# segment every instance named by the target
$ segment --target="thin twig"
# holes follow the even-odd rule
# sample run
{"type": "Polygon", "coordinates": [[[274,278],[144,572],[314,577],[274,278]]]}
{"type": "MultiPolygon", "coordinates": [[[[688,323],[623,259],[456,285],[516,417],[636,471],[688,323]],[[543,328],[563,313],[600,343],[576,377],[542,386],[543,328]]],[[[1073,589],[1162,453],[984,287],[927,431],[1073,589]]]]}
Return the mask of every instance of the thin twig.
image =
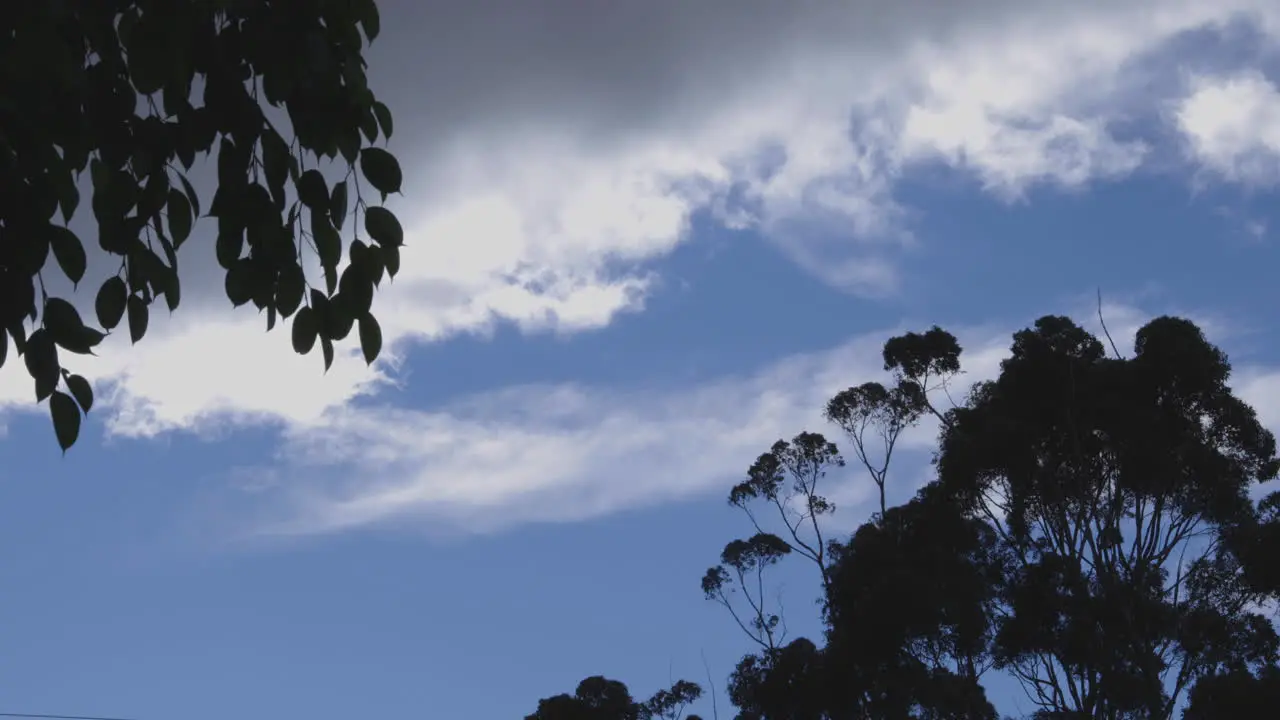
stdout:
{"type": "Polygon", "coordinates": [[[1123,359],[1117,348],[1113,339],[1106,325],[1102,310],[1102,299],[1100,287],[1097,290],[1097,312],[1101,327],[1117,359],[1123,359]]]}
{"type": "Polygon", "coordinates": [[[699,650],[706,675],[712,703],[713,716],[713,720],[718,720],[718,709],[715,686],[705,655],[705,650],[699,650]]]}

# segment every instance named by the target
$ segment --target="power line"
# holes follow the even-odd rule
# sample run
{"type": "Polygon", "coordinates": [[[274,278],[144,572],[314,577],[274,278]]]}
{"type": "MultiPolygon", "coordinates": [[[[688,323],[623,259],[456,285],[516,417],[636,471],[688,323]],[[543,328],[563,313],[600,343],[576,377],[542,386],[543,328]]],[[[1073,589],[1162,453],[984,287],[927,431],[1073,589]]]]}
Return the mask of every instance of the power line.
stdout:
{"type": "Polygon", "coordinates": [[[0,712],[0,717],[31,717],[38,720],[135,720],[131,717],[98,717],[94,715],[52,715],[32,714],[32,712],[0,712]]]}

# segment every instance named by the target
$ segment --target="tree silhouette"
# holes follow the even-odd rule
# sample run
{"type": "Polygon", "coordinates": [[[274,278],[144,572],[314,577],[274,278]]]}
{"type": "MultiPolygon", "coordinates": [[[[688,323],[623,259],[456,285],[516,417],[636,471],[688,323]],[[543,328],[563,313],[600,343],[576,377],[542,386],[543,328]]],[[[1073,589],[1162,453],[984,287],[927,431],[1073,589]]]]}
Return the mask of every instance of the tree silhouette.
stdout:
{"type": "Polygon", "coordinates": [[[821,720],[829,716],[831,689],[829,683],[831,676],[826,670],[824,652],[806,638],[798,638],[785,646],[744,656],[731,674],[728,689],[730,699],[739,710],[737,720],[821,720]]]}
{"type": "Polygon", "coordinates": [[[540,700],[537,709],[533,714],[526,716],[525,720],[683,720],[701,720],[697,715],[684,716],[684,709],[701,696],[702,690],[697,684],[682,680],[675,682],[671,688],[657,691],[648,701],[636,702],[624,683],[594,675],[581,681],[573,695],[561,694],[540,700]]]}
{"type": "MultiPolygon", "coordinates": [[[[1249,490],[1279,474],[1275,439],[1229,385],[1230,364],[1193,323],[1179,318],[1157,317],[1138,331],[1132,357],[1108,357],[1100,341],[1065,317],[1046,316],[1016,335],[996,380],[975,384],[957,406],[947,385],[960,371],[961,345],[940,327],[889,339],[883,350],[889,385],[871,382],[840,392],[826,405],[826,418],[843,429],[880,494],[878,511],[845,541],[831,541],[821,521],[833,508],[818,491],[844,463],[837,446],[811,431],[774,444],[730,491],[729,501],[748,515],[756,534],[729,543],[701,583],[707,597],[722,603],[757,647],[732,670],[727,690],[741,720],[996,720],[982,681],[993,671],[1013,675],[1036,706],[1036,720],[1172,718],[1181,706],[1186,719],[1271,717],[1280,702],[1280,637],[1260,608],[1280,598],[1280,492],[1254,505],[1249,490]],[[765,571],[793,555],[816,564],[822,593],[823,646],[803,637],[787,641],[780,613],[765,605],[765,571]],[[925,416],[937,419],[940,431],[934,478],[904,504],[890,508],[885,497],[889,460],[899,434],[925,416]],[[867,440],[877,434],[884,444],[875,458],[867,440]],[[764,517],[775,517],[780,533],[770,532],[764,517]],[[745,611],[731,598],[740,592],[745,611]]],[[[586,703],[559,696],[566,710],[586,703]]],[[[619,698],[610,708],[639,707],[619,698]]]]}
{"type": "Polygon", "coordinates": [[[871,382],[839,392],[827,405],[825,417],[840,427],[853,445],[858,458],[869,474],[879,493],[879,512],[883,515],[887,510],[887,475],[897,441],[902,432],[916,423],[928,405],[916,382],[903,379],[892,390],[877,382],[871,382]],[[878,456],[868,445],[868,431],[881,439],[881,452],[878,456]]]}
{"type": "Polygon", "coordinates": [[[702,591],[707,598],[718,602],[726,608],[743,632],[766,651],[775,650],[785,639],[785,628],[780,627],[781,617],[770,610],[764,596],[764,571],[791,552],[791,547],[777,535],[761,532],[746,540],[734,540],[727,544],[722,552],[720,565],[709,568],[702,580],[702,591]],[[730,596],[740,592],[750,610],[745,621],[730,596]]]}
{"type": "Polygon", "coordinates": [[[372,363],[382,348],[381,330],[370,308],[376,286],[399,269],[403,230],[391,210],[366,203],[367,190],[383,201],[402,187],[397,159],[374,142],[392,136],[392,115],[368,87],[363,46],[378,36],[381,22],[375,0],[234,0],[62,0],[8,3],[0,20],[0,368],[8,358],[10,341],[32,377],[37,401],[48,400],[57,440],[65,452],[78,438],[82,414],[93,406],[92,384],[63,365],[64,353],[89,354],[123,321],[134,344],[146,335],[152,303],[159,298],[174,312],[181,301],[178,255],[200,217],[216,218],[216,258],[225,275],[225,292],[234,307],[250,303],[266,314],[267,329],[292,316],[292,345],[302,355],[320,345],[326,370],[333,361],[334,345],[356,328],[365,359],[372,363]],[[88,256],[81,238],[67,226],[82,204],[78,180],[87,169],[99,250],[120,260],[116,269],[95,291],[96,327],[84,321],[73,304],[48,292],[45,279],[57,268],[76,286],[87,279],[88,256]],[[217,190],[204,204],[184,174],[216,150],[217,190]],[[315,251],[323,280],[314,287],[304,271],[303,248],[315,251]],[[331,187],[321,166],[341,159],[346,170],[331,187]],[[342,231],[351,212],[345,270],[342,231]]]}
{"type": "MultiPolygon", "coordinates": [[[[1279,639],[1258,604],[1278,596],[1274,554],[1280,534],[1280,493],[1255,506],[1248,498],[1252,485],[1276,478],[1276,441],[1230,388],[1228,359],[1189,321],[1162,316],[1140,328],[1131,358],[1107,357],[1101,342],[1066,318],[1049,316],[1018,333],[995,381],[976,384],[962,404],[943,410],[932,400],[960,370],[960,345],[940,328],[890,339],[883,354],[893,384],[868,383],[839,393],[828,405],[826,417],[844,430],[881,493],[881,509],[846,542],[826,546],[824,580],[825,647],[802,638],[743,657],[731,677],[730,692],[742,720],[844,718],[996,718],[980,681],[992,669],[1014,675],[1037,706],[1034,718],[1165,718],[1186,700],[1185,717],[1260,717],[1276,691],[1279,639]],[[905,505],[889,508],[883,498],[888,461],[898,434],[924,414],[940,421],[937,477],[905,505]],[[885,443],[877,461],[866,451],[872,425],[885,443]]],[[[759,460],[748,477],[761,489],[783,485],[757,481],[759,460]]]]}
{"type": "Polygon", "coordinates": [[[1003,362],[999,378],[978,388],[968,406],[955,410],[943,434],[938,463],[939,483],[948,498],[993,529],[1014,564],[1006,578],[995,646],[998,664],[1014,673],[1043,711],[1099,717],[1169,717],[1180,694],[1199,677],[1236,663],[1274,662],[1276,636],[1269,623],[1247,609],[1260,598],[1242,582],[1238,564],[1224,543],[1233,528],[1255,522],[1257,512],[1248,499],[1249,486],[1276,476],[1275,440],[1227,384],[1230,368],[1224,355],[1188,320],[1159,317],[1138,330],[1133,358],[1106,358],[1102,343],[1064,317],[1046,317],[1014,337],[1011,357],[1003,362]]]}
{"type": "Polygon", "coordinates": [[[983,523],[964,516],[938,492],[936,483],[924,488],[915,499],[860,527],[848,542],[840,547],[833,572],[834,581],[825,601],[826,663],[834,696],[830,706],[849,717],[994,718],[994,713],[978,680],[992,664],[992,612],[998,607],[998,590],[1008,564],[996,537],[983,523]]]}
{"type": "Polygon", "coordinates": [[[1241,668],[1207,675],[1201,678],[1190,692],[1189,705],[1183,716],[1184,720],[1215,720],[1221,718],[1236,718],[1247,719],[1272,717],[1280,703],[1280,669],[1273,665],[1262,668],[1255,674],[1241,668]]]}

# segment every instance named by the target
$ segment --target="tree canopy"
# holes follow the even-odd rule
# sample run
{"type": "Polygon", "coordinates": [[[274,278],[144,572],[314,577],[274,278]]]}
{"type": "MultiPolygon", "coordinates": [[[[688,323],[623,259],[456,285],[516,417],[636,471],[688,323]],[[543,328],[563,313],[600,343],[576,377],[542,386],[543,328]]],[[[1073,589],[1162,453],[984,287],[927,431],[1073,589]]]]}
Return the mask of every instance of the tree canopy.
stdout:
{"type": "Polygon", "coordinates": [[[727,690],[741,720],[997,719],[984,680],[996,674],[1015,679],[1034,708],[1030,718],[1258,718],[1271,716],[1280,699],[1280,637],[1265,608],[1280,599],[1276,554],[1280,549],[1280,492],[1255,502],[1257,484],[1272,481],[1280,470],[1275,438],[1231,388],[1229,360],[1191,321],[1156,317],[1139,330],[1128,358],[1065,317],[1047,316],[1017,334],[995,380],[977,383],[954,405],[949,387],[961,371],[961,345],[940,327],[891,339],[883,347],[888,383],[869,382],[837,393],[825,413],[842,434],[877,492],[873,516],[846,539],[829,538],[821,519],[835,509],[825,497],[836,477],[849,475],[839,448],[819,433],[803,432],[761,454],[727,498],[749,518],[752,535],[729,543],[702,581],[703,594],[724,606],[755,647],[731,673],[727,690]],[[797,557],[814,564],[825,630],[822,642],[783,636],[784,623],[762,588],[769,568],[797,557]],[[922,487],[896,489],[908,502],[889,505],[889,462],[901,433],[927,418],[938,423],[933,477],[922,487]]]}
{"type": "Polygon", "coordinates": [[[65,450],[77,440],[82,414],[93,406],[92,384],[65,364],[66,354],[91,354],[122,322],[133,344],[143,339],[157,298],[172,313],[182,298],[177,259],[200,219],[214,218],[217,262],[225,275],[225,294],[233,306],[252,304],[266,315],[267,330],[290,317],[293,349],[307,355],[318,343],[326,370],[333,361],[334,345],[356,330],[365,359],[371,364],[382,348],[381,329],[370,309],[376,286],[399,270],[403,231],[395,215],[380,203],[401,190],[402,172],[395,157],[375,142],[391,138],[392,114],[369,88],[363,51],[380,33],[380,17],[375,0],[62,0],[10,3],[0,15],[0,352],[0,366],[19,355],[32,379],[37,401],[48,400],[58,444],[65,450]],[[90,265],[85,243],[68,225],[81,206],[81,179],[86,170],[98,249],[119,262],[109,277],[85,277],[90,265]],[[94,317],[87,322],[71,302],[47,292],[46,277],[60,271],[75,285],[94,283],[94,317]],[[186,175],[200,159],[216,156],[216,190],[211,197],[200,198],[186,175]],[[315,253],[321,278],[307,278],[304,249],[315,253]]]}
{"type": "Polygon", "coordinates": [[[563,694],[543,699],[534,713],[526,716],[526,720],[702,720],[696,715],[684,715],[685,708],[701,696],[702,690],[697,684],[682,680],[675,682],[671,688],[660,690],[644,702],[635,701],[625,683],[594,675],[581,681],[573,695],[563,694]]]}

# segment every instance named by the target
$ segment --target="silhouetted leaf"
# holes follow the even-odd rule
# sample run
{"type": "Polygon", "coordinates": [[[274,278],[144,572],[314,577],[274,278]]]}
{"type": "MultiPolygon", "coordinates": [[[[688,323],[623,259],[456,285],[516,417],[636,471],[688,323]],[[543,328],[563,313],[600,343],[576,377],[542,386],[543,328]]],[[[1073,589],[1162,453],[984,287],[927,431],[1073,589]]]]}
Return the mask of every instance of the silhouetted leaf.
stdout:
{"type": "Polygon", "coordinates": [[[74,374],[69,374],[65,379],[68,389],[84,413],[88,413],[92,408],[94,400],[94,396],[92,386],[84,377],[74,374]]]}
{"type": "Polygon", "coordinates": [[[362,351],[367,363],[371,365],[377,358],[381,350],[382,344],[382,335],[380,327],[376,319],[373,315],[367,313],[359,318],[358,325],[359,335],[362,351]]]}
{"type": "Polygon", "coordinates": [[[76,286],[85,274],[87,260],[84,248],[77,236],[68,228],[54,225],[50,227],[50,243],[53,254],[62,270],[76,286]]]}
{"type": "Polygon", "coordinates": [[[400,266],[400,256],[398,247],[387,245],[380,248],[382,257],[387,274],[393,278],[399,272],[400,266]]]}
{"type": "Polygon", "coordinates": [[[173,67],[167,55],[168,37],[170,32],[162,19],[157,18],[156,13],[148,11],[142,14],[141,18],[127,35],[129,40],[125,42],[129,63],[129,76],[139,93],[146,95],[159,91],[164,86],[173,67]]]}
{"type": "Polygon", "coordinates": [[[247,303],[254,297],[252,262],[246,257],[235,262],[226,273],[224,280],[224,288],[226,295],[234,306],[238,307],[247,303]]]}
{"type": "Polygon", "coordinates": [[[380,33],[380,18],[378,9],[374,0],[354,0],[355,16],[363,27],[368,40],[372,43],[380,33]]]}
{"type": "Polygon", "coordinates": [[[273,196],[282,206],[285,199],[283,195],[284,188],[289,175],[289,160],[291,156],[288,146],[274,129],[267,129],[261,137],[263,167],[268,186],[273,196]]]}
{"type": "Polygon", "coordinates": [[[326,268],[335,268],[341,259],[342,251],[341,238],[337,229],[332,226],[326,213],[313,211],[311,217],[311,227],[313,239],[322,266],[326,268]]]}
{"type": "Polygon", "coordinates": [[[53,391],[49,399],[50,412],[57,440],[64,453],[76,442],[80,430],[81,420],[81,413],[76,403],[70,396],[58,391],[53,391]]]}
{"type": "Polygon", "coordinates": [[[110,330],[118,325],[125,313],[128,290],[122,278],[118,276],[113,276],[103,283],[96,296],[95,303],[95,310],[99,323],[106,329],[110,330]]]}
{"type": "Polygon", "coordinates": [[[42,401],[54,391],[57,385],[60,369],[57,350],[53,337],[44,328],[36,330],[27,338],[23,355],[24,361],[29,374],[35,382],[36,398],[38,402],[42,401]]]}
{"type": "Polygon", "coordinates": [[[383,207],[374,206],[366,208],[365,219],[365,226],[370,238],[380,245],[398,248],[403,245],[403,230],[398,220],[392,212],[383,207]]]}
{"type": "Polygon", "coordinates": [[[336,138],[338,152],[345,161],[349,163],[355,163],[359,154],[362,142],[360,126],[345,126],[339,133],[336,138]]]}
{"type": "Polygon", "coordinates": [[[44,326],[56,344],[72,352],[83,354],[87,354],[100,343],[104,336],[99,332],[85,326],[77,310],[69,302],[52,296],[46,301],[43,318],[44,326]]]}
{"type": "MultiPolygon", "coordinates": [[[[16,254],[10,262],[16,259],[16,264],[7,264],[10,271],[20,271],[30,276],[34,276],[42,270],[47,262],[51,242],[54,232],[33,232],[23,236],[24,242],[9,247],[8,252],[16,254]]],[[[6,240],[14,239],[11,234],[6,240]]],[[[51,230],[53,226],[46,226],[51,230]]]]}
{"type": "Polygon", "coordinates": [[[324,176],[317,170],[311,169],[302,173],[297,182],[298,199],[311,210],[326,211],[330,195],[324,176]]]}
{"type": "Polygon", "coordinates": [[[314,346],[317,338],[318,328],[318,320],[312,308],[303,305],[294,314],[291,333],[293,347],[296,352],[303,355],[308,354],[314,346]]]}
{"type": "Polygon", "coordinates": [[[393,120],[390,112],[386,105],[376,100],[373,104],[373,111],[381,128],[383,135],[389,139],[393,131],[393,120]]]}
{"type": "Polygon", "coordinates": [[[302,301],[305,290],[305,278],[301,266],[294,264],[287,264],[281,271],[277,283],[276,298],[277,308],[282,316],[288,317],[297,310],[302,301]]]}
{"type": "Polygon", "coordinates": [[[178,174],[186,196],[190,202],[194,217],[201,217],[201,208],[198,195],[187,179],[184,175],[178,174]]]}
{"type": "Polygon", "coordinates": [[[379,285],[386,270],[384,258],[384,252],[382,248],[378,246],[367,247],[364,257],[359,264],[367,274],[369,279],[375,287],[379,285]]]}
{"type": "Polygon", "coordinates": [[[326,373],[330,368],[334,359],[334,350],[333,341],[326,337],[320,337],[324,366],[326,373]]]}
{"type": "Polygon", "coordinates": [[[341,292],[334,295],[329,303],[324,306],[325,311],[322,315],[322,335],[326,336],[332,340],[339,341],[345,339],[355,325],[356,316],[355,311],[351,304],[351,299],[341,292]]]}
{"type": "Polygon", "coordinates": [[[350,307],[353,317],[361,315],[369,311],[371,307],[374,291],[374,286],[366,270],[359,264],[352,262],[342,273],[338,288],[340,295],[344,298],[344,302],[350,307]]]}
{"type": "Polygon", "coordinates": [[[80,194],[77,185],[70,176],[66,176],[64,180],[58,183],[58,197],[64,222],[69,222],[78,208],[80,201],[80,194]]]}
{"type": "Polygon", "coordinates": [[[329,212],[335,227],[340,230],[342,227],[346,216],[348,204],[347,185],[345,180],[334,185],[330,199],[329,212]]]}
{"type": "Polygon", "coordinates": [[[215,256],[219,265],[228,270],[243,255],[245,240],[245,234],[243,230],[237,227],[229,227],[220,230],[215,242],[215,256]]]}
{"type": "Polygon", "coordinates": [[[169,230],[175,244],[180,247],[190,235],[193,223],[192,208],[186,195],[176,189],[169,189],[167,207],[169,230]]]}
{"type": "Polygon", "coordinates": [[[126,303],[127,307],[128,324],[131,342],[135,344],[145,335],[149,320],[149,309],[147,305],[139,296],[129,296],[126,303]]]}
{"type": "Polygon", "coordinates": [[[368,147],[361,151],[360,160],[361,170],[371,185],[385,196],[400,191],[402,182],[402,173],[397,160],[388,151],[375,147],[368,147]]]}
{"type": "Polygon", "coordinates": [[[336,265],[322,265],[322,270],[325,283],[326,292],[332,294],[336,291],[338,276],[336,270],[336,265]]]}
{"type": "MultiPolygon", "coordinates": [[[[364,110],[361,115],[360,124],[360,131],[369,143],[373,143],[377,140],[378,134],[378,121],[371,107],[364,110]]],[[[355,149],[357,154],[359,149],[358,145],[355,149]]]]}

